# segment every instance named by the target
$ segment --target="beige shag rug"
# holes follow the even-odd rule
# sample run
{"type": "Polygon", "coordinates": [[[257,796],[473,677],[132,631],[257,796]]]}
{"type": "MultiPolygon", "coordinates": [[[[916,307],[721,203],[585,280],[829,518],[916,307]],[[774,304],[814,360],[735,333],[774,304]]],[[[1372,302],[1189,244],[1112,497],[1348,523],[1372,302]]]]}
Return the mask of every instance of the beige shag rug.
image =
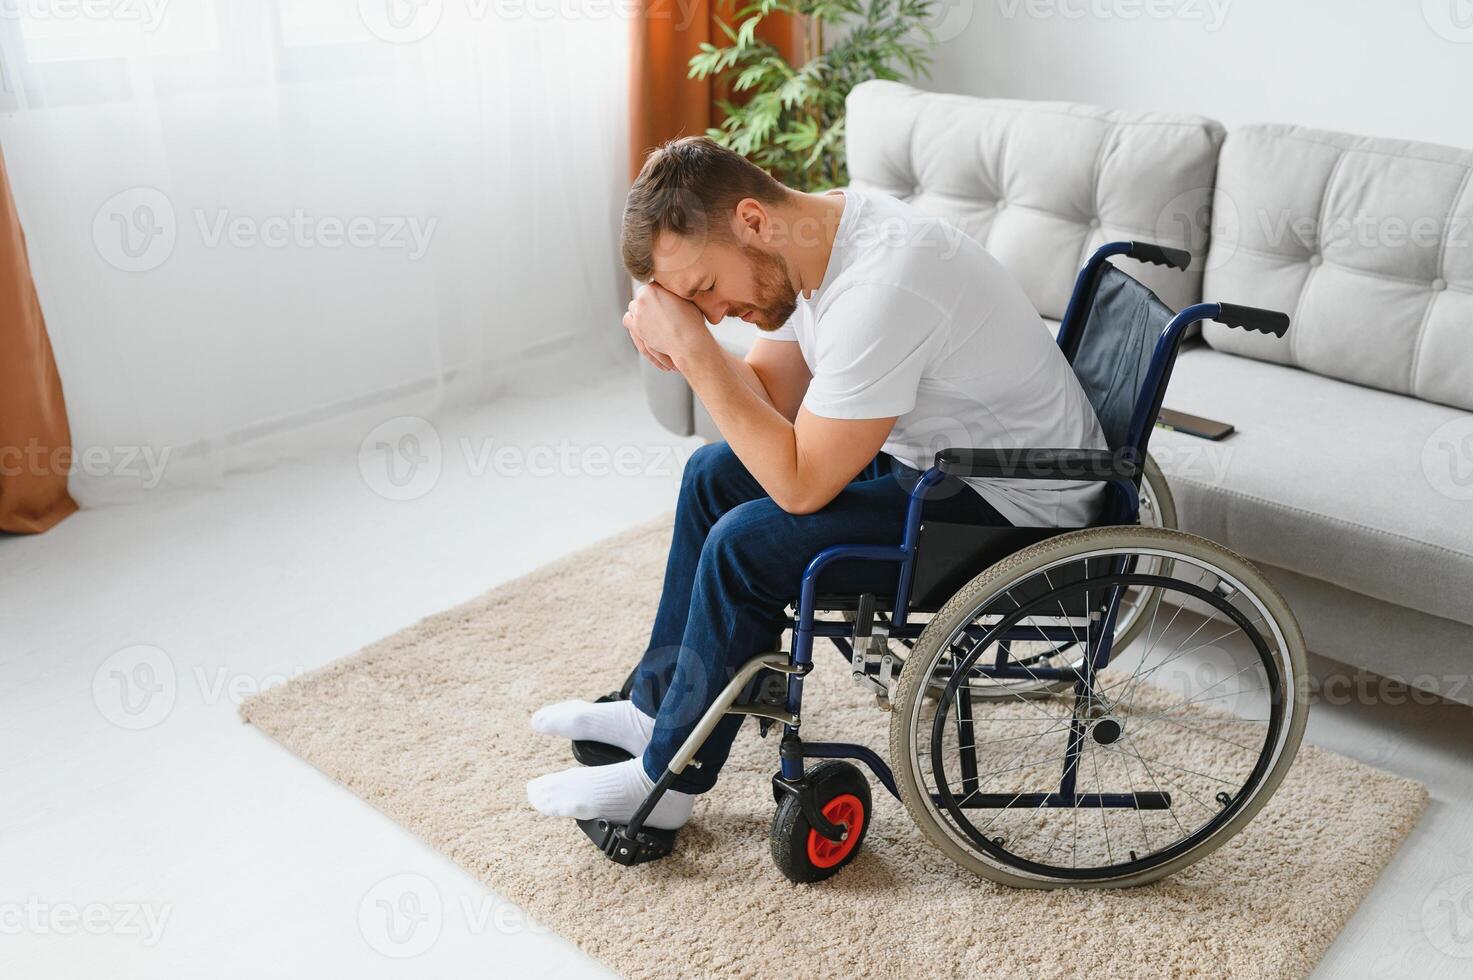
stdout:
{"type": "MultiPolygon", "coordinates": [[[[617,686],[648,640],[671,531],[668,516],[618,535],[376,643],[358,654],[266,691],[243,704],[244,717],[608,966],[627,976],[786,976],[1179,977],[1296,977],[1308,974],[1420,816],[1428,796],[1421,785],[1306,745],[1276,797],[1243,833],[1207,859],[1163,883],[1127,891],[1016,891],[965,874],[924,841],[900,805],[875,783],[875,819],[860,858],[836,878],[816,886],[791,885],[773,866],[767,849],[777,745],[745,726],[718,788],[700,801],[671,858],[627,870],[607,861],[571,822],[539,817],[526,804],[523,784],[533,776],[572,765],[566,743],[532,735],[527,722],[535,707],[564,698],[595,696],[617,686]],[[597,610],[602,628],[580,631],[574,620],[597,610]]],[[[805,736],[863,741],[884,753],[888,721],[833,659],[820,659],[806,696],[805,736]]]]}

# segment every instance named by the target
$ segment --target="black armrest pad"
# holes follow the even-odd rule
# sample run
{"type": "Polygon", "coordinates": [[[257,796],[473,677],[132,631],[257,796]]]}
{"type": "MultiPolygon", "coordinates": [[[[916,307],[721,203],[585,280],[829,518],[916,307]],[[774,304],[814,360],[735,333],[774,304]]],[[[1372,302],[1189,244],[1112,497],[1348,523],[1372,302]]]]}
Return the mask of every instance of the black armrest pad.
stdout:
{"type": "Polygon", "coordinates": [[[1108,450],[1060,449],[996,449],[952,448],[937,452],[934,465],[949,476],[1018,479],[1105,481],[1134,478],[1139,470],[1136,464],[1127,458],[1108,450]]]}

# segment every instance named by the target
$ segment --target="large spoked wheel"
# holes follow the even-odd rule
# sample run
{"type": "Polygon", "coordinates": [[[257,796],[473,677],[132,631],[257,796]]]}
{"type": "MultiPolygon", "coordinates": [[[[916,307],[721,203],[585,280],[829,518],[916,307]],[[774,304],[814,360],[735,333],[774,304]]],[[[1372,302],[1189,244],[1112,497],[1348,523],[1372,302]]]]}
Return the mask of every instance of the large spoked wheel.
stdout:
{"type": "Polygon", "coordinates": [[[945,605],[919,636],[897,684],[891,728],[891,758],[906,807],[926,837],[960,865],[992,880],[1019,887],[1124,887],[1153,881],[1198,861],[1239,832],[1266,803],[1293,762],[1307,716],[1305,653],[1298,624],[1275,588],[1245,559],[1206,539],[1168,529],[1109,527],[1067,533],[1019,552],[975,578],[945,605]],[[1113,650],[1099,669],[1099,654],[1059,668],[1026,665],[1008,655],[1016,639],[1071,640],[1082,650],[1098,650],[1106,614],[1123,593],[1154,590],[1136,645],[1113,650]],[[1034,685],[1026,694],[1008,689],[1020,676],[1034,685]]]}

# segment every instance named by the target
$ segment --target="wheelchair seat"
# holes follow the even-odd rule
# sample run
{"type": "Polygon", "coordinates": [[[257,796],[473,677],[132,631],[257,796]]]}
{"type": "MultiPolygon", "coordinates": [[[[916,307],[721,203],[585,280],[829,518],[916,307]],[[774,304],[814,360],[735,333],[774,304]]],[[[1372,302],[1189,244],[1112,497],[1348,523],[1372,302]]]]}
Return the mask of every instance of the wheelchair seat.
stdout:
{"type": "MultiPolygon", "coordinates": [[[[967,582],[981,572],[1009,555],[1038,542],[1071,531],[1075,528],[995,526],[929,521],[920,524],[915,574],[909,608],[913,612],[934,613],[967,582]]],[[[853,593],[819,593],[815,597],[815,611],[852,612],[858,608],[861,596],[853,593]]],[[[894,611],[893,589],[874,593],[874,609],[883,612],[894,611]]]]}
{"type": "Polygon", "coordinates": [[[977,575],[1014,553],[1039,542],[1076,529],[1053,527],[999,527],[924,521],[921,525],[910,609],[921,612],[935,612],[977,575]]]}

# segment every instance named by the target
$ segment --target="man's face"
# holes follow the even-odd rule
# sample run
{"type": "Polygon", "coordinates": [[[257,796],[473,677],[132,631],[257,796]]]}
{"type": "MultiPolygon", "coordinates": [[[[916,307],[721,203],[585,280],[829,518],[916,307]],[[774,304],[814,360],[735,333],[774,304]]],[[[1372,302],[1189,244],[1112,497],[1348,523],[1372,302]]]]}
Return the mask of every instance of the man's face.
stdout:
{"type": "Polygon", "coordinates": [[[779,255],[736,242],[705,242],[698,246],[691,240],[667,233],[661,235],[655,251],[653,280],[667,290],[694,303],[708,322],[714,324],[727,316],[736,316],[766,331],[776,330],[790,318],[796,307],[796,292],[791,283],[786,265],[779,255]]]}

